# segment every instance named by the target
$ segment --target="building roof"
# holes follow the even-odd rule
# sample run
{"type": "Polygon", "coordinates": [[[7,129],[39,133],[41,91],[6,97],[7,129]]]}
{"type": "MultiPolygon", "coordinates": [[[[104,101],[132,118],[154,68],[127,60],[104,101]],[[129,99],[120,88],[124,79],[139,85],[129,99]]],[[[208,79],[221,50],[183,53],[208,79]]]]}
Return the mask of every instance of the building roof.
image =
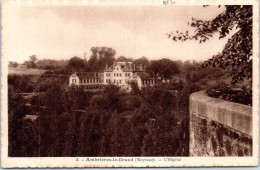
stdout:
{"type": "Polygon", "coordinates": [[[120,66],[120,68],[121,68],[123,72],[128,72],[139,71],[143,71],[141,67],[142,66],[136,66],[131,62],[115,62],[117,63],[113,63],[115,64],[111,66],[104,70],[106,72],[112,72],[115,68],[116,66],[120,66]]]}
{"type": "Polygon", "coordinates": [[[141,78],[142,79],[153,79],[152,75],[148,72],[137,72],[137,74],[136,72],[137,76],[141,78]]]}
{"type": "Polygon", "coordinates": [[[77,72],[73,74],[76,75],[80,78],[78,79],[92,79],[99,78],[99,75],[102,73],[94,72],[77,72]]]}

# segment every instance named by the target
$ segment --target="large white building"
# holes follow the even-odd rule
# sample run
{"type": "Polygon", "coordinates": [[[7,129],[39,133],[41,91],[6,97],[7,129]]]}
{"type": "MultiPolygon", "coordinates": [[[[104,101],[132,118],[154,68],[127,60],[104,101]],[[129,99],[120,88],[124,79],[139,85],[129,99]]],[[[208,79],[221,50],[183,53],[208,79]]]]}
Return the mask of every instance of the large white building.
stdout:
{"type": "Polygon", "coordinates": [[[102,71],[98,72],[76,72],[70,76],[69,80],[69,84],[70,86],[74,85],[78,86],[82,86],[86,89],[95,89],[104,87],[106,85],[115,85],[120,87],[123,89],[130,90],[130,83],[131,81],[135,81],[140,89],[143,87],[148,86],[153,86],[155,83],[155,79],[148,73],[144,71],[141,65],[137,68],[132,62],[116,62],[114,65],[102,71]]]}

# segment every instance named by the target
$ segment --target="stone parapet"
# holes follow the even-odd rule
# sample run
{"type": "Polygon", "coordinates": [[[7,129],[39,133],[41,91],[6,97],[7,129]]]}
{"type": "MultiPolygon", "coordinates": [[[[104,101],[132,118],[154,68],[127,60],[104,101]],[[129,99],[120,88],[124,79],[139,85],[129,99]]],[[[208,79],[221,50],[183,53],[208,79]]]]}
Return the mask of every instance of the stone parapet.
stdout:
{"type": "Polygon", "coordinates": [[[252,155],[252,107],[236,103],[225,101],[224,100],[210,97],[203,91],[199,91],[190,95],[189,107],[190,117],[190,156],[248,156],[252,155]]]}

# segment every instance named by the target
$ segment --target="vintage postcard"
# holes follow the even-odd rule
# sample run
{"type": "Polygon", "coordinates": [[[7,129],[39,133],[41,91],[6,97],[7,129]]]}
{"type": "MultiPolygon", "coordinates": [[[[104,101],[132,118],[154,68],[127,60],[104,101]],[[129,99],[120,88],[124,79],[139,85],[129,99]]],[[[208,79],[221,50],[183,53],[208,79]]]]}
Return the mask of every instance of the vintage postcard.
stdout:
{"type": "Polygon", "coordinates": [[[2,168],[33,168],[58,167],[62,168],[85,167],[181,167],[222,166],[258,166],[259,156],[259,15],[259,0],[226,1],[214,0],[169,0],[133,1],[107,0],[2,0],[1,21],[2,27],[1,38],[2,42],[1,51],[1,164],[2,168]]]}

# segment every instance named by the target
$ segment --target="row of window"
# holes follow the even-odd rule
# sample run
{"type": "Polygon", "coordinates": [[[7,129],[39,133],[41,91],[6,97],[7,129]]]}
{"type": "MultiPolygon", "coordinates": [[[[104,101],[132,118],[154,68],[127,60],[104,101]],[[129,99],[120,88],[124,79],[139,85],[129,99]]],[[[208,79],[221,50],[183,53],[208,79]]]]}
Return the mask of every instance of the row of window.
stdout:
{"type": "MultiPolygon", "coordinates": [[[[114,73],[114,77],[121,77],[123,75],[120,73],[114,73]]],[[[130,73],[125,73],[125,77],[130,77],[130,73]]],[[[106,73],[106,77],[110,77],[110,73],[106,73]]]]}
{"type": "Polygon", "coordinates": [[[142,80],[142,85],[153,85],[154,84],[154,80],[142,80]]]}
{"type": "MultiPolygon", "coordinates": [[[[110,79],[106,79],[106,83],[111,83],[111,80],[110,79]]],[[[122,82],[122,80],[117,81],[119,82],[120,85],[122,82]]],[[[115,85],[116,81],[115,78],[113,82],[115,85]]]]}
{"type": "Polygon", "coordinates": [[[82,79],[81,78],[80,83],[99,83],[100,82],[99,79],[82,79]]]}
{"type": "Polygon", "coordinates": [[[114,77],[121,77],[121,73],[114,73],[114,77]]]}

